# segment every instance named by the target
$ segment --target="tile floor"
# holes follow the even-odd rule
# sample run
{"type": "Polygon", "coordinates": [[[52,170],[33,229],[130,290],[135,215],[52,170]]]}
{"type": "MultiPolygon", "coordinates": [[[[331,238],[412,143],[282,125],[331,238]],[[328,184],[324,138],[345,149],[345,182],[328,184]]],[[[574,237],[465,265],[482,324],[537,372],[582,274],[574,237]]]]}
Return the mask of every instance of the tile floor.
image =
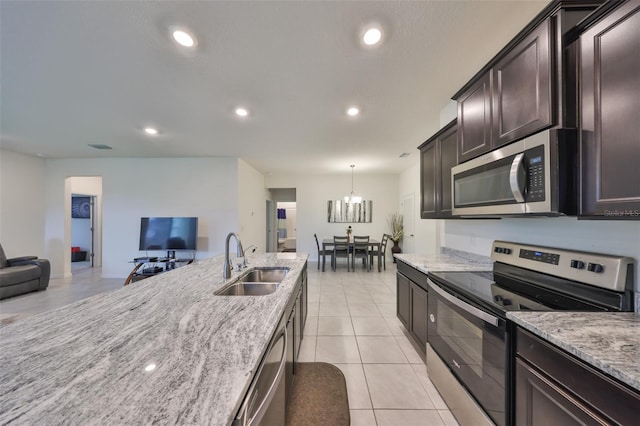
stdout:
{"type": "Polygon", "coordinates": [[[423,358],[407,336],[404,328],[396,317],[395,265],[391,263],[383,273],[367,272],[358,267],[350,273],[340,264],[337,271],[318,272],[316,263],[309,263],[309,309],[306,327],[300,355],[302,362],[322,361],[334,364],[341,369],[346,377],[352,425],[390,425],[394,426],[415,425],[458,425],[428,377],[423,358]]]}
{"type": "MultiPolygon", "coordinates": [[[[361,267],[350,273],[341,264],[336,271],[318,272],[316,263],[308,263],[309,311],[300,356],[302,362],[322,361],[332,363],[340,368],[346,377],[352,426],[458,425],[428,377],[423,359],[412,343],[396,316],[395,265],[390,262],[382,273],[364,271],[361,267]]],[[[101,292],[115,290],[123,285],[124,279],[100,279],[100,268],[89,268],[87,263],[72,264],[73,278],[51,280],[48,290],[0,301],[0,325],[19,320],[24,317],[56,308],[101,292]]]]}

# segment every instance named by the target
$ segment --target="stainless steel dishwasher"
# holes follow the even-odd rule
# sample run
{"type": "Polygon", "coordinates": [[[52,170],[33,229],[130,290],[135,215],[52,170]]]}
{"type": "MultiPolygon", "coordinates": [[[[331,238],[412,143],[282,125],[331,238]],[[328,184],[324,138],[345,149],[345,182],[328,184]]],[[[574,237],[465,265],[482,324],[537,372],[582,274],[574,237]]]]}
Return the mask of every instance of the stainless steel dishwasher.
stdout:
{"type": "Polygon", "coordinates": [[[255,426],[261,425],[268,426],[280,426],[285,424],[286,396],[284,379],[288,341],[287,337],[286,326],[283,326],[276,334],[270,345],[246,396],[239,413],[235,420],[233,425],[242,426],[248,425],[255,426]]]}

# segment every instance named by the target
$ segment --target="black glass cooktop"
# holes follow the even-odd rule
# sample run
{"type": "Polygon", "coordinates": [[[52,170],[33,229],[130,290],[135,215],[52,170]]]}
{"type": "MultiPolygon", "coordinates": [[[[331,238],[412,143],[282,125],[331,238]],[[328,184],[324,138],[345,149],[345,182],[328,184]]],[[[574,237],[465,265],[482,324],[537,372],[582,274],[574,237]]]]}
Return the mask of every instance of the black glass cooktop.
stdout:
{"type": "Polygon", "coordinates": [[[522,270],[517,274],[486,272],[457,272],[437,272],[429,273],[429,277],[442,288],[462,299],[478,304],[503,317],[510,311],[518,311],[531,310],[535,311],[566,310],[584,311],[613,310],[608,305],[609,301],[615,304],[616,294],[612,295],[599,289],[591,288],[582,284],[563,280],[530,271],[529,281],[522,279],[522,270]]]}

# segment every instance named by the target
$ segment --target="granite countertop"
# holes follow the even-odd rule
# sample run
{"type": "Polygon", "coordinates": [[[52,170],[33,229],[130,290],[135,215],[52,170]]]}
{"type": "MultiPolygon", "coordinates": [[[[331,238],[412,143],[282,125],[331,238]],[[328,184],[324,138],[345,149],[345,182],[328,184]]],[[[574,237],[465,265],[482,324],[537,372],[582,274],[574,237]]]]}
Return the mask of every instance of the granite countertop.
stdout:
{"type": "Polygon", "coordinates": [[[640,315],[630,312],[508,312],[507,317],[519,325],[578,358],[635,389],[640,391],[640,315]]]}
{"type": "Polygon", "coordinates": [[[440,253],[431,255],[413,254],[394,254],[395,258],[425,273],[433,272],[452,271],[489,271],[493,270],[493,261],[491,258],[444,247],[442,247],[440,253]]]}
{"type": "MultiPolygon", "coordinates": [[[[283,266],[291,269],[273,295],[254,297],[214,296],[214,292],[229,281],[222,278],[223,256],[203,260],[132,284],[115,291],[101,294],[58,309],[30,317],[0,329],[0,424],[151,424],[197,424],[228,425],[237,412],[254,373],[290,298],[307,259],[307,253],[248,255],[249,266],[283,266]],[[151,364],[157,365],[153,371],[147,372],[145,368],[151,364]]],[[[231,281],[240,273],[234,271],[231,281]]]]}

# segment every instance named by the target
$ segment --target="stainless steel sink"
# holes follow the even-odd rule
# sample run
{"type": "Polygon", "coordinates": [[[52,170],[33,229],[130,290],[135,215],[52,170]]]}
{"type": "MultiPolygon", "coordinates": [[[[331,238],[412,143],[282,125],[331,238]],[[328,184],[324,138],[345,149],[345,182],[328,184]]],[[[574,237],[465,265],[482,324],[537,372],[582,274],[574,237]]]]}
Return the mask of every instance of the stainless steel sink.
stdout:
{"type": "Polygon", "coordinates": [[[274,293],[278,287],[278,283],[250,282],[243,282],[237,281],[224,287],[215,293],[216,295],[225,296],[259,296],[268,295],[274,293]]]}
{"type": "Polygon", "coordinates": [[[289,270],[288,268],[274,267],[263,267],[261,268],[255,268],[246,272],[236,280],[226,285],[222,288],[214,293],[215,295],[226,296],[261,296],[274,293],[277,289],[280,283],[285,277],[289,270]]]}
{"type": "Polygon", "coordinates": [[[240,277],[238,281],[247,282],[257,282],[278,283],[282,281],[285,277],[288,272],[288,268],[256,268],[249,271],[240,277]]]}

